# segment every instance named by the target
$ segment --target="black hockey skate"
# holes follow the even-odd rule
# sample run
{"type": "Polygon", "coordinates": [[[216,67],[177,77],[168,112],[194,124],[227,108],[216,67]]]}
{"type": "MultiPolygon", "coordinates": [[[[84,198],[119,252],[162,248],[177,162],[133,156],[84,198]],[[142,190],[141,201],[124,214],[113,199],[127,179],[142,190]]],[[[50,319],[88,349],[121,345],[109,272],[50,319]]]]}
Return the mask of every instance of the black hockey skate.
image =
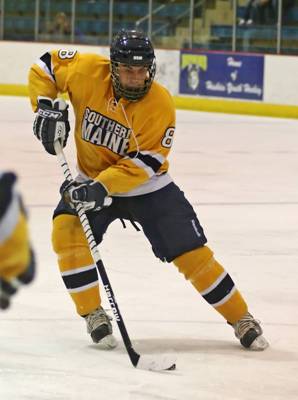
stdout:
{"type": "Polygon", "coordinates": [[[117,346],[117,342],[112,333],[113,331],[111,322],[112,318],[106,313],[102,307],[95,310],[86,316],[85,315],[85,319],[87,326],[87,331],[91,336],[94,343],[99,343],[103,345],[108,348],[113,348],[117,346]]]}
{"type": "Polygon", "coordinates": [[[254,351],[262,351],[266,349],[269,345],[268,341],[262,336],[263,332],[261,327],[259,321],[255,320],[251,314],[247,312],[241,319],[234,324],[228,323],[233,326],[235,332],[235,336],[240,340],[241,345],[247,349],[254,351]]]}

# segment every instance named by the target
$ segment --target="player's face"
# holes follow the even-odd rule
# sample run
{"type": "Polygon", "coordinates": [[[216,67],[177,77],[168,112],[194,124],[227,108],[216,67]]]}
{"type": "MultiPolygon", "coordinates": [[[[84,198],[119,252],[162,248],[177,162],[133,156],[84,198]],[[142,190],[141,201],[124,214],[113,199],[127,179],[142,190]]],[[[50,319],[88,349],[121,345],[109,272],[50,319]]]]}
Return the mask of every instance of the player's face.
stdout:
{"type": "Polygon", "coordinates": [[[119,76],[120,82],[123,87],[132,88],[142,88],[144,85],[145,81],[148,77],[148,67],[146,66],[131,66],[123,64],[120,64],[118,68],[119,68],[119,76]]]}

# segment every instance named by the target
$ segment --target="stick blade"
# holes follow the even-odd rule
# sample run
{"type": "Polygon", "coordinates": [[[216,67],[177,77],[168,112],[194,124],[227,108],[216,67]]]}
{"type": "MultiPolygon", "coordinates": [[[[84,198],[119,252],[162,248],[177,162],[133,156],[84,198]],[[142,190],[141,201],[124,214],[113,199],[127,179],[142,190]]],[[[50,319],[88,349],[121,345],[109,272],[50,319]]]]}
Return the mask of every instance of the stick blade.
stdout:
{"type": "Polygon", "coordinates": [[[176,360],[174,357],[164,356],[157,356],[141,355],[136,366],[136,368],[150,371],[152,371],[176,370],[176,360]]]}

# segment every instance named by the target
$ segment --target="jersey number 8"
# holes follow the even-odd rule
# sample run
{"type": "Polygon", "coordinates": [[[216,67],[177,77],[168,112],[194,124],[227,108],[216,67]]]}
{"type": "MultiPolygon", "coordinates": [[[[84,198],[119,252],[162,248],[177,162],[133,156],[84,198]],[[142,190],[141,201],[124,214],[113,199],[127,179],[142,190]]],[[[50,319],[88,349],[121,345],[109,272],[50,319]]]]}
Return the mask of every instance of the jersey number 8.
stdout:
{"type": "Polygon", "coordinates": [[[59,50],[58,55],[60,59],[71,59],[75,56],[76,52],[77,51],[63,50],[59,50]]]}
{"type": "Polygon", "coordinates": [[[170,148],[172,145],[174,136],[175,128],[171,127],[167,129],[165,133],[161,143],[163,147],[168,148],[170,148]]]}

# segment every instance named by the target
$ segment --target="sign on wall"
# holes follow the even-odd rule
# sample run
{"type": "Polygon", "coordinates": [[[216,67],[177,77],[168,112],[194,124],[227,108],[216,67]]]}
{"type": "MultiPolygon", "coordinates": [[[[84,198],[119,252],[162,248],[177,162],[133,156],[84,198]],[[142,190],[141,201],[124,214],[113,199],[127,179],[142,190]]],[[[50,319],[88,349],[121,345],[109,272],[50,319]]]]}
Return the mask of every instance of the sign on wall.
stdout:
{"type": "Polygon", "coordinates": [[[232,53],[191,53],[188,51],[181,51],[180,56],[180,69],[179,90],[180,94],[187,94],[214,97],[234,98],[256,100],[263,100],[264,62],[264,55],[243,55],[232,53]]]}

